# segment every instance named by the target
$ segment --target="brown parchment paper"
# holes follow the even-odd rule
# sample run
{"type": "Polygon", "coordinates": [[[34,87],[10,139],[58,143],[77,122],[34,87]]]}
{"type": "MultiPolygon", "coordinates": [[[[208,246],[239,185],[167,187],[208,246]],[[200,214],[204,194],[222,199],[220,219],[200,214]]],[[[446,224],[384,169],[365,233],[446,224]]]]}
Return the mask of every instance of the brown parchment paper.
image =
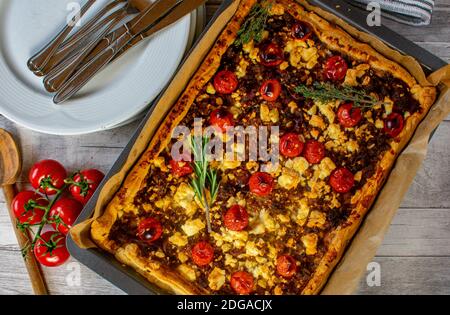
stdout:
{"type": "MultiPolygon", "coordinates": [[[[407,69],[418,81],[422,85],[430,85],[437,86],[440,93],[438,98],[428,114],[420,124],[408,145],[398,158],[392,170],[390,175],[373,206],[364,220],[359,230],[348,247],[340,262],[336,267],[321,294],[353,294],[358,287],[360,278],[366,269],[367,265],[375,255],[394,216],[426,155],[429,138],[434,129],[450,114],[450,65],[439,70],[432,74],[427,78],[420,65],[414,58],[404,55],[390,48],[380,40],[349,25],[332,14],[321,9],[310,5],[306,1],[298,0],[303,6],[342,28],[359,41],[367,43],[388,58],[397,62],[407,69]]],[[[206,34],[191,53],[156,105],[153,113],[147,121],[137,140],[120,171],[110,178],[103,187],[98,198],[92,218],[81,223],[72,228],[71,235],[79,247],[84,248],[96,247],[95,243],[90,239],[90,228],[92,221],[100,216],[109,202],[120,187],[127,174],[145,151],[150,141],[169,110],[181,94],[191,78],[213,45],[216,39],[235,13],[240,1],[237,0],[219,16],[206,34]]]]}

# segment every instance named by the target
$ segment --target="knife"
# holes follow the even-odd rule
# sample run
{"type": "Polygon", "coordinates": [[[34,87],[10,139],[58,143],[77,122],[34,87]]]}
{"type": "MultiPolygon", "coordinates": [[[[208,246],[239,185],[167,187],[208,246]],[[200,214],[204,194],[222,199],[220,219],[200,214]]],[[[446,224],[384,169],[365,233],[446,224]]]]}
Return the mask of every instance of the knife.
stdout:
{"type": "Polygon", "coordinates": [[[114,57],[118,52],[137,36],[151,28],[157,22],[167,15],[173,8],[183,2],[183,0],[158,0],[151,5],[134,19],[124,24],[121,28],[126,31],[116,39],[105,49],[77,71],[61,88],[55,96],[53,100],[56,105],[70,98],[89,82],[89,80],[104,68],[114,57]]]}

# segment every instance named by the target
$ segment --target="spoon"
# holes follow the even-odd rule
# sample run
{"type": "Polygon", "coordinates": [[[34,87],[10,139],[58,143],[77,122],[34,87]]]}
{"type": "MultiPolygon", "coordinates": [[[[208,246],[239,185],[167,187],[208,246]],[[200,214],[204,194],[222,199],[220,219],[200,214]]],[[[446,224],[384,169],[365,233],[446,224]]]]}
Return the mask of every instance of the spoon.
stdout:
{"type": "MultiPolygon", "coordinates": [[[[6,202],[19,246],[23,248],[28,244],[28,235],[24,235],[16,226],[16,218],[10,206],[16,192],[15,183],[21,172],[22,166],[22,162],[20,152],[17,144],[9,133],[3,129],[0,128],[0,186],[2,186],[4,193],[6,202]]],[[[25,264],[30,278],[34,293],[37,295],[47,295],[48,291],[39,265],[36,260],[34,255],[30,249],[26,253],[25,264]]]]}

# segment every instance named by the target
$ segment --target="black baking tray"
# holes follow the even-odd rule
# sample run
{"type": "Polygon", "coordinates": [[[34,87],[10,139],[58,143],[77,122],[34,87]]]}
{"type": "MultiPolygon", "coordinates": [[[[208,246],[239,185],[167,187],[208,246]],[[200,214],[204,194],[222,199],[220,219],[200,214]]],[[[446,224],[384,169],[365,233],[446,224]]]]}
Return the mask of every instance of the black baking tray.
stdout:
{"type": "MultiPolygon", "coordinates": [[[[426,72],[434,71],[446,65],[446,62],[391,30],[383,26],[369,27],[366,22],[367,13],[342,1],[330,0],[310,0],[309,2],[330,12],[336,15],[357,28],[373,35],[379,38],[393,48],[407,55],[413,56],[420,62],[426,72]]],[[[165,294],[168,293],[153,285],[131,268],[120,263],[110,254],[102,250],[96,249],[80,249],[69,236],[67,239],[67,247],[72,256],[80,262],[128,294],[165,294]]],[[[76,223],[84,221],[88,219],[92,216],[99,192],[102,188],[104,183],[118,172],[126,161],[127,157],[149,117],[153,111],[153,106],[149,111],[137,129],[135,133],[114,164],[97,191],[83,210],[76,223]]],[[[232,0],[224,0],[222,4],[200,37],[197,42],[203,37],[217,17],[234,1],[232,0]]]]}

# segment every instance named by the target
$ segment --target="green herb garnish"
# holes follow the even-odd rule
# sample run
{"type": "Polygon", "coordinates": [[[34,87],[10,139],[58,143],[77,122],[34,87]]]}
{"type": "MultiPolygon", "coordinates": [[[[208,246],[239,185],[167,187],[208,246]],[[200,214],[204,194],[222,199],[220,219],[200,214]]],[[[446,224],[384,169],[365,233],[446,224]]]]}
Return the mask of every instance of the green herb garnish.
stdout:
{"type": "Polygon", "coordinates": [[[327,102],[335,100],[350,101],[354,102],[354,106],[361,107],[372,107],[376,105],[381,105],[385,103],[373,96],[368,94],[362,90],[347,86],[337,87],[329,83],[321,83],[315,82],[312,86],[300,85],[295,88],[295,92],[304,96],[304,97],[322,102],[327,102]]]}
{"type": "Polygon", "coordinates": [[[237,34],[237,39],[234,44],[237,46],[246,44],[253,40],[258,43],[262,41],[263,37],[263,32],[265,28],[269,15],[269,11],[272,5],[272,3],[268,1],[264,1],[263,3],[259,3],[255,4],[250,12],[248,17],[240,29],[237,34]]]}
{"type": "Polygon", "coordinates": [[[192,178],[191,185],[193,188],[196,196],[205,209],[208,234],[211,232],[210,208],[215,201],[217,196],[219,186],[217,170],[211,168],[207,159],[206,148],[210,140],[208,137],[202,137],[200,146],[195,137],[191,137],[191,146],[194,156],[194,161],[192,164],[194,171],[194,177],[192,178]],[[208,196],[208,191],[209,193],[209,199],[208,196]]]}

